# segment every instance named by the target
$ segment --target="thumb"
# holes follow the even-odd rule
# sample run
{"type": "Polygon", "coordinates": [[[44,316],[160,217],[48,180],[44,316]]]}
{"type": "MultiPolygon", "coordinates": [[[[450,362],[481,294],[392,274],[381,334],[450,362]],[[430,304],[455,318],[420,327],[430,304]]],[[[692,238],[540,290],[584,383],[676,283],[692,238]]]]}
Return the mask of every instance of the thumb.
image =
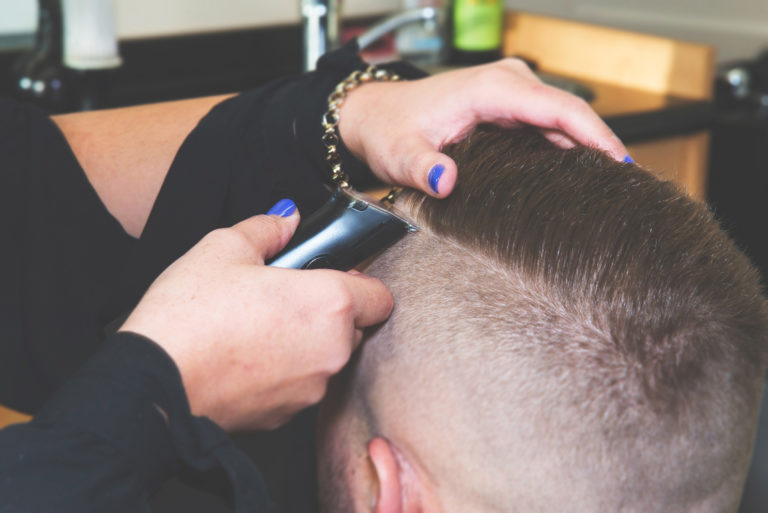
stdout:
{"type": "Polygon", "coordinates": [[[244,220],[232,227],[249,241],[253,248],[257,259],[263,262],[276,254],[286,245],[293,235],[298,225],[300,217],[294,202],[288,199],[282,199],[264,215],[255,216],[244,220]]]}
{"type": "Polygon", "coordinates": [[[411,141],[403,150],[403,157],[398,164],[402,167],[398,174],[402,177],[400,185],[407,185],[419,189],[432,196],[439,197],[444,197],[450,194],[455,185],[457,177],[457,166],[451,158],[435,149],[431,143],[424,139],[418,138],[411,141]]]}

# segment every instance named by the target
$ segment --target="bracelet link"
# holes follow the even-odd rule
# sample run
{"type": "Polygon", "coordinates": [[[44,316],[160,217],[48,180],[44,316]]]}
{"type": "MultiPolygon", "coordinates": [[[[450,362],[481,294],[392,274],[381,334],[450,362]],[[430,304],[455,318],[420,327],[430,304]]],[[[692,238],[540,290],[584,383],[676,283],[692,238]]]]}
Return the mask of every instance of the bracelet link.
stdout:
{"type": "MultiPolygon", "coordinates": [[[[342,189],[350,187],[348,175],[342,170],[341,157],[337,147],[340,141],[340,136],[338,130],[340,110],[349,93],[363,84],[375,81],[397,81],[401,79],[398,75],[387,70],[371,65],[364,71],[358,70],[354,71],[338,84],[328,97],[328,109],[322,117],[322,126],[324,130],[322,141],[327,151],[326,161],[330,168],[332,181],[342,189]]],[[[387,197],[393,197],[393,191],[387,197]]]]}

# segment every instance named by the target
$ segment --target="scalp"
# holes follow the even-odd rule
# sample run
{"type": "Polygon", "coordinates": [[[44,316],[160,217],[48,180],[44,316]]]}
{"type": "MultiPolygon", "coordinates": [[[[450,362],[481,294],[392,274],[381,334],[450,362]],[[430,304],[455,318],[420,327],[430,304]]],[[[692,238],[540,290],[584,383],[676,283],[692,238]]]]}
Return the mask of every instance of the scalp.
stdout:
{"type": "Polygon", "coordinates": [[[736,503],[749,458],[766,355],[767,313],[756,272],[716,223],[705,206],[635,166],[618,163],[591,149],[559,150],[530,129],[506,130],[484,127],[447,151],[459,164],[459,183],[450,198],[437,200],[412,192],[400,202],[423,228],[375,261],[369,272],[387,282],[397,302],[391,319],[367,342],[355,377],[373,430],[394,430],[413,440],[413,449],[447,483],[451,493],[502,509],[526,504],[533,511],[579,504],[581,511],[729,511],[736,503]],[[456,475],[457,461],[467,472],[456,475]]]}

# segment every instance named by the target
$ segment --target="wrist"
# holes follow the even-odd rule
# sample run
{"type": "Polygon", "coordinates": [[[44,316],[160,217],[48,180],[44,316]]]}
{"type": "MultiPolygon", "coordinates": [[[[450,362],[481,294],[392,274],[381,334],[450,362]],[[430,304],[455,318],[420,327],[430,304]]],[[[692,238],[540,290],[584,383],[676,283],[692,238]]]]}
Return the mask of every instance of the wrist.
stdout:
{"type": "Polygon", "coordinates": [[[327,150],[326,160],[330,168],[333,182],[342,188],[349,187],[349,176],[343,168],[340,151],[342,147],[343,137],[341,133],[342,109],[346,112],[346,118],[344,131],[347,137],[346,149],[358,159],[365,160],[366,152],[365,142],[361,136],[367,132],[365,122],[370,119],[377,96],[373,90],[376,83],[380,86],[382,82],[395,82],[400,80],[400,76],[386,69],[379,69],[372,65],[364,71],[355,71],[337,84],[334,90],[328,97],[328,109],[324,115],[322,124],[324,132],[323,142],[327,150]],[[363,95],[360,91],[362,85],[367,85],[367,94],[363,95]],[[356,98],[351,100],[352,106],[347,106],[350,101],[350,96],[357,91],[356,98]]]}
{"type": "Polygon", "coordinates": [[[352,155],[365,162],[365,150],[361,136],[364,132],[367,118],[371,116],[370,104],[372,99],[375,101],[375,93],[385,84],[373,83],[349,92],[346,100],[339,110],[339,123],[338,128],[341,141],[352,155]]]}

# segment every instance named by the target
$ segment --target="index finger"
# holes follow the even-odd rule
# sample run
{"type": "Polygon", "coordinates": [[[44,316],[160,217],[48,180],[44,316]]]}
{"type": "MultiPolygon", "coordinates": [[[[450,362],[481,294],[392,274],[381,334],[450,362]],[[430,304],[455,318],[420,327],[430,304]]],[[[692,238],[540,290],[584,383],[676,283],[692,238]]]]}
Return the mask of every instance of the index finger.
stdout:
{"type": "MultiPolygon", "coordinates": [[[[514,120],[543,128],[556,129],[562,131],[583,145],[603,150],[621,162],[627,155],[627,150],[621,141],[593,109],[582,98],[547,84],[531,82],[526,88],[520,89],[514,94],[501,94],[495,98],[504,98],[504,111],[512,116],[514,120]]],[[[505,121],[498,115],[499,109],[498,105],[494,108],[496,121],[505,121]]],[[[491,99],[486,97],[486,101],[491,99]]]]}
{"type": "MultiPolygon", "coordinates": [[[[579,97],[551,86],[546,86],[554,90],[553,95],[559,97],[561,108],[544,112],[544,119],[540,120],[546,122],[549,128],[556,128],[561,130],[583,145],[600,149],[610,154],[617,160],[622,161],[628,154],[626,147],[599,115],[592,109],[586,101],[579,97]]],[[[558,98],[553,101],[558,102],[558,98]]]]}

